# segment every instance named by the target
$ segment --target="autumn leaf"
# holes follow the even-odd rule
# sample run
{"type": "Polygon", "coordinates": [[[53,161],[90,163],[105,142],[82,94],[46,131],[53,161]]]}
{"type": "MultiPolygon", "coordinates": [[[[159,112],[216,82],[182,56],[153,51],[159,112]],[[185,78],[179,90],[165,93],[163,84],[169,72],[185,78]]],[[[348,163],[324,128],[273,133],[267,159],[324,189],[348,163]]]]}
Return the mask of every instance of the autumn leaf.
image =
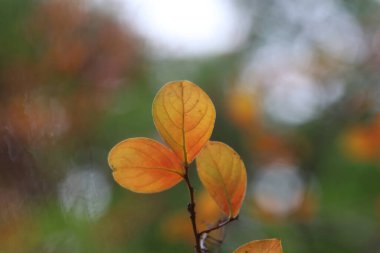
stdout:
{"type": "Polygon", "coordinates": [[[208,141],[212,133],[216,115],[214,106],[211,100],[203,90],[193,83],[189,81],[173,81],[164,85],[159,91],[154,99],[152,109],[154,122],[157,129],[164,140],[184,163],[188,164],[192,162],[201,149],[208,141]]]}
{"type": "Polygon", "coordinates": [[[172,187],[182,180],[185,172],[181,162],[173,152],[162,144],[154,140],[147,138],[130,138],[119,143],[112,148],[108,156],[108,162],[113,171],[113,176],[116,182],[122,186],[132,191],[140,193],[151,193],[163,191],[172,187]]]}
{"type": "Polygon", "coordinates": [[[235,218],[239,213],[243,201],[245,196],[247,180],[246,170],[243,162],[238,155],[232,148],[225,144],[220,142],[210,141],[204,147],[197,157],[197,166],[198,174],[204,186],[224,213],[229,217],[235,218]]]}
{"type": "Polygon", "coordinates": [[[283,253],[281,242],[281,240],[277,239],[268,239],[264,240],[258,240],[252,241],[241,246],[232,253],[283,253]]]}

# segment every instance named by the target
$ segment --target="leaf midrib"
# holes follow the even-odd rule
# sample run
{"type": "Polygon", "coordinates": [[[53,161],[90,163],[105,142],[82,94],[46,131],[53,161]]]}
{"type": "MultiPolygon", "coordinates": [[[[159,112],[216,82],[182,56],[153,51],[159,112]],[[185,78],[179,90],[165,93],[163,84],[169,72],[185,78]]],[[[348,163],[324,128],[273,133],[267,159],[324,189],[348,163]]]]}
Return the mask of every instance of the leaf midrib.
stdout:
{"type": "Polygon", "coordinates": [[[232,206],[229,194],[228,193],[226,185],[224,181],[224,179],[221,172],[219,171],[218,164],[214,158],[212,153],[210,149],[207,147],[205,147],[209,150],[209,154],[211,159],[215,165],[216,170],[220,179],[222,180],[220,180],[222,183],[224,192],[226,196],[227,201],[229,208],[229,212],[230,210],[229,216],[232,216],[233,214],[232,206]]]}
{"type": "Polygon", "coordinates": [[[186,146],[185,129],[185,110],[184,93],[184,83],[182,80],[180,87],[181,85],[181,93],[182,99],[181,97],[182,109],[182,131],[183,145],[184,161],[186,167],[188,165],[187,154],[186,146]]]}

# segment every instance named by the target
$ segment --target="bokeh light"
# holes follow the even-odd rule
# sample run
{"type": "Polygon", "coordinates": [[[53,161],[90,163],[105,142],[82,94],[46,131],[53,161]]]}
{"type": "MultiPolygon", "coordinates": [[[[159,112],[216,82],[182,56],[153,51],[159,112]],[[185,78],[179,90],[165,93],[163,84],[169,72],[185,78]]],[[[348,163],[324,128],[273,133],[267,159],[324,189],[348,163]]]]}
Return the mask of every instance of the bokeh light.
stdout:
{"type": "Polygon", "coordinates": [[[106,212],[111,199],[111,189],[109,183],[103,174],[99,171],[99,167],[95,169],[91,168],[73,168],[59,185],[59,200],[60,200],[63,212],[68,213],[79,219],[88,220],[95,220],[101,217],[106,212]]]}
{"type": "Polygon", "coordinates": [[[150,48],[152,48],[152,53],[162,57],[190,57],[226,53],[234,50],[241,45],[247,35],[248,27],[247,18],[242,15],[232,1],[226,1],[210,0],[206,1],[196,0],[180,0],[182,1],[170,0],[157,1],[149,0],[140,1],[128,0],[118,1],[126,13],[120,13],[120,15],[135,26],[138,33],[145,37],[150,48]]]}
{"type": "Polygon", "coordinates": [[[298,169],[292,165],[278,163],[280,164],[273,164],[259,170],[253,185],[253,198],[259,208],[280,218],[288,215],[299,207],[303,198],[305,187],[302,178],[300,177],[298,169]]]}

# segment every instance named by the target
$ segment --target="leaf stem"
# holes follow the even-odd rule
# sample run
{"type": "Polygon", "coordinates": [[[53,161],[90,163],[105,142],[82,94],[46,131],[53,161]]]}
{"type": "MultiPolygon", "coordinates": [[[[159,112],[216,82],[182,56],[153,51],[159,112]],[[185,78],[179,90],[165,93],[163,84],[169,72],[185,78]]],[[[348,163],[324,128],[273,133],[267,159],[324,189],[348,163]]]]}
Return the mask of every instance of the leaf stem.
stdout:
{"type": "Polygon", "coordinates": [[[215,230],[219,229],[228,224],[238,219],[239,216],[233,217],[219,223],[213,227],[207,229],[200,232],[198,232],[198,230],[196,222],[195,201],[194,194],[194,189],[190,181],[188,172],[189,170],[189,166],[186,162],[184,166],[185,170],[185,174],[183,177],[188,189],[190,198],[190,202],[188,204],[187,209],[190,215],[194,237],[195,239],[195,244],[194,248],[196,253],[202,253],[204,252],[201,246],[202,245],[201,240],[203,234],[207,234],[215,230]]]}
{"type": "Polygon", "coordinates": [[[195,203],[194,196],[194,189],[191,184],[189,178],[188,174],[189,166],[186,162],[184,166],[185,170],[185,173],[184,177],[189,193],[190,199],[190,203],[188,203],[187,209],[190,215],[191,222],[192,224],[193,232],[195,239],[195,249],[196,253],[202,253],[202,252],[200,244],[200,233],[198,233],[196,221],[195,203]]]}
{"type": "Polygon", "coordinates": [[[237,216],[233,218],[230,218],[222,222],[217,224],[217,225],[213,227],[202,231],[198,233],[201,238],[202,234],[209,233],[220,228],[221,228],[226,225],[238,219],[239,216],[237,216]]]}

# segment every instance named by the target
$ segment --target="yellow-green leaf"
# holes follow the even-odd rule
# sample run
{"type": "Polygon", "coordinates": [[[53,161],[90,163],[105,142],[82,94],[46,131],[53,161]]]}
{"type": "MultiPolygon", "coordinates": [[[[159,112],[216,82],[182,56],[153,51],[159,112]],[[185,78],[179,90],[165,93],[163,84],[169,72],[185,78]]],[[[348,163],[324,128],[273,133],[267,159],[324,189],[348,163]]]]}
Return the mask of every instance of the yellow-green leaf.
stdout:
{"type": "Polygon", "coordinates": [[[204,186],[224,213],[229,217],[235,218],[239,213],[243,201],[245,196],[247,180],[246,170],[243,162],[238,154],[230,147],[223,143],[219,142],[209,141],[204,147],[197,157],[197,168],[200,179],[204,186]]]}
{"type": "Polygon", "coordinates": [[[216,115],[214,106],[210,98],[203,90],[193,83],[189,81],[173,81],[164,85],[158,92],[153,102],[152,111],[155,125],[158,131],[165,141],[184,163],[191,163],[204,145],[207,143],[212,133],[216,115]]]}
{"type": "Polygon", "coordinates": [[[148,138],[130,138],[119,143],[112,148],[108,156],[108,161],[109,165],[113,171],[113,176],[116,182],[125,188],[135,192],[144,193],[150,193],[159,192],[171,188],[183,179],[184,169],[180,161],[173,151],[156,141],[148,138]]]}
{"type": "Polygon", "coordinates": [[[232,253],[283,253],[281,242],[279,239],[267,239],[265,240],[258,240],[252,241],[241,246],[232,253]]]}

